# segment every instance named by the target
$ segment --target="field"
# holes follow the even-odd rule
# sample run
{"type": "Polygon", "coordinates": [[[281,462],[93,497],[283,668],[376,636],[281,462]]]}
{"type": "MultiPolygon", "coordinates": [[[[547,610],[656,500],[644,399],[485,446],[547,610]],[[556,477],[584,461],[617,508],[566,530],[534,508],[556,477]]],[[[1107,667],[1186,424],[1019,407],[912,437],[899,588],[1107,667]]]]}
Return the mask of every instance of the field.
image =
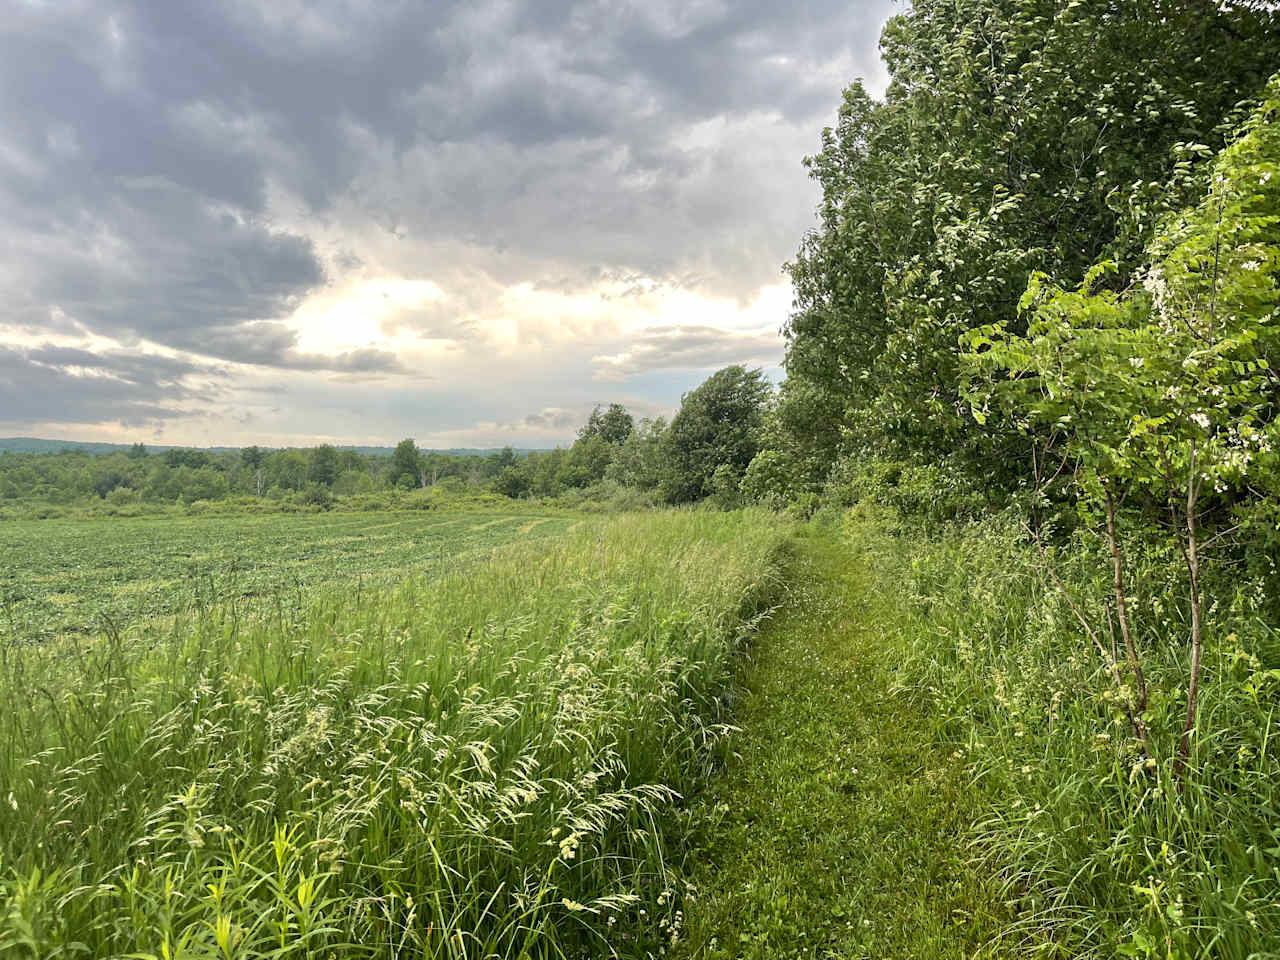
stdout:
{"type": "MultiPolygon", "coordinates": [[[[1178,671],[1177,616],[1147,664],[1164,767],[1137,764],[1099,664],[1088,659],[1058,595],[1042,585],[1029,546],[993,521],[932,538],[858,507],[802,526],[765,511],[659,511],[604,517],[502,512],[49,523],[5,526],[9,582],[28,591],[8,604],[14,631],[0,645],[0,957],[222,958],[405,957],[512,960],[944,957],[1274,957],[1280,922],[1280,847],[1276,847],[1280,674],[1271,627],[1233,612],[1234,631],[1208,652],[1197,775],[1180,783],[1170,768],[1178,671]]],[[[1140,593],[1155,596],[1160,567],[1150,567],[1140,593]]],[[[1082,593],[1094,582],[1067,570],[1082,593]]]]}
{"type": "Polygon", "coordinates": [[[677,512],[600,520],[498,515],[183,523],[18,526],[3,532],[27,572],[61,573],[78,599],[75,616],[42,624],[47,640],[0,644],[0,955],[164,958],[653,956],[680,940],[685,891],[676,863],[689,821],[685,803],[724,758],[728,702],[741,646],[779,591],[789,532],[769,514],[677,512]],[[55,633],[90,623],[94,596],[116,604],[129,583],[162,583],[175,612],[136,629],[55,633]],[[180,563],[204,576],[248,557],[260,597],[240,603],[246,580],[193,604],[180,563]],[[120,567],[93,562],[106,540],[120,567]],[[354,590],[358,572],[378,581],[354,590]]]}
{"type": "Polygon", "coordinates": [[[579,521],[567,515],[504,514],[487,511],[442,513],[415,511],[395,513],[117,519],[90,521],[21,521],[0,524],[0,603],[0,634],[20,640],[43,639],[70,632],[98,632],[109,623],[116,629],[232,598],[278,598],[288,591],[296,596],[330,581],[357,589],[409,575],[430,576],[511,541],[561,534],[579,521]]]}

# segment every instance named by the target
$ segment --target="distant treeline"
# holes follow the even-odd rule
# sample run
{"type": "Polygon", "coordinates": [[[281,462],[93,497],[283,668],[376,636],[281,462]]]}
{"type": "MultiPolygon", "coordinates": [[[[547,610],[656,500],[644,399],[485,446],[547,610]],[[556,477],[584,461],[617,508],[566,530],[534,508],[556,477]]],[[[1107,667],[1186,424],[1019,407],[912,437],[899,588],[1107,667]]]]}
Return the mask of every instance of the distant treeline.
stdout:
{"type": "MultiPolygon", "coordinates": [[[[46,453],[71,451],[102,454],[119,452],[128,453],[134,444],[25,437],[0,438],[0,453],[46,453]]],[[[198,449],[213,453],[233,453],[242,448],[233,446],[215,446],[190,448],[184,444],[144,444],[150,453],[160,453],[180,449],[198,449]]],[[[391,446],[365,445],[346,445],[340,444],[335,447],[340,451],[353,451],[361,454],[375,456],[389,456],[395,448],[391,446]]],[[[485,456],[494,452],[497,448],[444,448],[434,452],[458,456],[485,456]]],[[[514,448],[517,453],[527,453],[532,451],[526,448],[514,448]]]]}
{"type": "MultiPolygon", "coordinates": [[[[606,499],[620,506],[641,506],[651,502],[688,503],[712,496],[725,506],[738,502],[748,467],[757,453],[773,389],[760,371],[736,366],[719,371],[685,397],[674,419],[636,420],[621,403],[593,410],[570,447],[526,454],[507,447],[497,452],[464,454],[419,449],[412,438],[403,439],[387,457],[323,444],[311,449],[268,449],[252,446],[237,450],[168,449],[154,453],[141,444],[106,454],[64,449],[56,452],[0,453],[0,504],[123,508],[139,504],[188,504],[244,498],[326,508],[338,498],[440,487],[446,492],[490,492],[514,499],[572,497],[606,499]]],[[[398,505],[403,499],[390,498],[386,505],[398,505]]],[[[378,505],[366,496],[362,506],[378,505]]]]}
{"type": "Polygon", "coordinates": [[[118,505],[141,502],[169,503],[224,500],[231,497],[290,498],[325,504],[334,496],[369,493],[396,488],[409,489],[450,479],[455,485],[484,485],[520,456],[509,448],[485,455],[460,455],[433,451],[419,452],[412,440],[405,440],[391,456],[362,453],[325,444],[309,449],[268,449],[252,446],[237,450],[168,449],[154,454],[139,442],[126,452],[92,453],[76,450],[42,453],[0,453],[0,502],[67,504],[94,498],[118,505]]]}

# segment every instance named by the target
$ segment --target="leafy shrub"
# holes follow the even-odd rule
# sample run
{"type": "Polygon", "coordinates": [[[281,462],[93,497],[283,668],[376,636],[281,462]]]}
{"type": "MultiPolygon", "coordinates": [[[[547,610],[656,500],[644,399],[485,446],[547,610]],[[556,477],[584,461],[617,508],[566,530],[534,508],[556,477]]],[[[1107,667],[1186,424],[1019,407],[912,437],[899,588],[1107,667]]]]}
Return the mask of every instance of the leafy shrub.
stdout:
{"type": "Polygon", "coordinates": [[[838,506],[849,507],[863,501],[870,501],[893,509],[901,517],[936,530],[946,523],[980,517],[992,510],[985,491],[976,488],[966,473],[943,464],[918,465],[907,462],[874,458],[862,459],[847,458],[837,463],[822,498],[838,506]]]}
{"type": "Polygon", "coordinates": [[[332,492],[326,487],[318,483],[311,482],[307,484],[297,497],[297,502],[305,506],[312,506],[327,510],[332,507],[334,500],[332,492]]]}

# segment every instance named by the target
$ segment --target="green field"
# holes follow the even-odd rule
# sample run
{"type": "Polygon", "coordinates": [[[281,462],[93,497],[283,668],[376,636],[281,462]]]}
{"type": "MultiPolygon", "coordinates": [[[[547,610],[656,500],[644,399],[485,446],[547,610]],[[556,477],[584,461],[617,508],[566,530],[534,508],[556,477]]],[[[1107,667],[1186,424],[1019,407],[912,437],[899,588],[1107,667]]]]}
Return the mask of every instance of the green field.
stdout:
{"type": "Polygon", "coordinates": [[[728,697],[742,644],[779,592],[789,527],[767,513],[673,512],[592,520],[501,513],[14,526],[5,530],[8,555],[46,586],[77,597],[74,616],[41,624],[45,634],[92,622],[95,602],[129,611],[129,586],[157,584],[156,595],[186,609],[141,628],[0,644],[0,920],[0,956],[161,958],[408,957],[544,957],[657,956],[680,938],[684,882],[675,866],[688,825],[683,798],[696,792],[725,757],[728,697]],[[212,575],[219,598],[192,603],[193,581],[212,575]],[[248,584],[266,599],[240,602],[248,584]]]}
{"type": "Polygon", "coordinates": [[[561,534],[579,521],[568,515],[503,514],[490,511],[416,512],[262,516],[21,521],[0,524],[0,634],[21,640],[46,639],[59,633],[100,631],[109,620],[118,627],[234,598],[296,596],[322,583],[341,582],[355,588],[409,575],[433,575],[508,542],[561,534]]]}

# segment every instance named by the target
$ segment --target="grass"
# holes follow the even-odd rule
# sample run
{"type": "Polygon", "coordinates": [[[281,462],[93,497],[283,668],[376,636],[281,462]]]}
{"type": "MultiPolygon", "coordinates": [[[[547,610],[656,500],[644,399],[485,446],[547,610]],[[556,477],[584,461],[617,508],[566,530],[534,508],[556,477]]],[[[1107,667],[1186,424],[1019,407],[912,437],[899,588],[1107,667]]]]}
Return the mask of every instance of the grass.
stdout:
{"type": "Polygon", "coordinates": [[[787,528],[767,515],[681,512],[585,523],[561,536],[499,547],[465,569],[355,593],[348,586],[322,585],[248,605],[230,601],[193,608],[161,627],[6,646],[0,664],[0,881],[0,955],[18,957],[501,957],[550,958],[657,955],[677,939],[684,890],[675,854],[691,820],[679,797],[697,789],[713,769],[726,736],[725,699],[741,644],[776,592],[787,528]]]}
{"type": "MultiPolygon", "coordinates": [[[[1176,561],[1131,543],[1133,605],[1152,698],[1146,714],[1157,760],[1144,762],[1106,671],[1017,528],[995,518],[928,537],[870,509],[857,508],[845,516],[843,542],[819,532],[805,542],[797,597],[761,634],[739,711],[739,756],[702,806],[708,827],[689,859],[697,891],[688,913],[685,958],[1034,957],[1269,960],[1280,956],[1280,653],[1261,592],[1229,568],[1211,585],[1211,628],[1190,776],[1177,778],[1173,763],[1185,693],[1186,624],[1176,561]]],[[[1109,570],[1098,546],[1081,541],[1061,548],[1057,570],[1085,610],[1105,611],[1109,570]]]]}
{"type": "MultiPolygon", "coordinates": [[[[1143,542],[1128,543],[1130,603],[1151,696],[1145,715],[1155,758],[1145,761],[1106,669],[1015,523],[995,518],[952,530],[938,539],[885,540],[884,556],[902,571],[898,591],[910,613],[902,662],[903,690],[941,719],[941,736],[954,744],[969,777],[989,798],[973,835],[1015,912],[1009,935],[1037,937],[1036,956],[1111,958],[1273,960],[1280,954],[1280,650],[1264,593],[1237,569],[1223,564],[1210,577],[1204,672],[1189,775],[1176,774],[1175,751],[1184,716],[1188,641],[1185,576],[1180,559],[1143,542]]],[[[1060,579],[1105,632],[1111,573],[1104,546],[1083,534],[1059,546],[1054,561],[1060,579]]],[[[853,536],[874,536],[874,528],[862,524],[853,536]]]]}
{"type": "Polygon", "coordinates": [[[376,583],[435,572],[519,538],[563,534],[578,518],[563,513],[531,518],[527,511],[507,514],[488,510],[458,511],[208,517],[160,517],[82,521],[52,520],[0,522],[0,554],[7,558],[0,572],[0,636],[27,642],[69,632],[101,632],[106,617],[116,627],[231,598],[274,597],[285,591],[305,592],[325,582],[376,583]]]}
{"type": "MultiPolygon", "coordinates": [[[[1131,543],[1133,608],[1146,658],[1156,764],[1142,764],[1107,675],[1017,530],[995,518],[927,537],[862,507],[835,526],[794,528],[764,513],[657,512],[608,520],[483,514],[359,520],[366,526],[301,538],[280,530],[283,556],[317,565],[304,586],[247,596],[237,589],[98,636],[70,632],[0,649],[0,956],[257,959],[261,957],[774,958],[1218,957],[1253,960],[1280,958],[1280,651],[1257,590],[1229,570],[1211,584],[1211,622],[1192,776],[1179,783],[1171,770],[1185,667],[1185,611],[1179,607],[1176,564],[1131,543]],[[381,563],[423,542],[447,559],[355,590],[325,573],[381,563]]],[[[1087,611],[1105,611],[1107,581],[1083,540],[1060,549],[1057,570],[1087,611]]],[[[140,569],[113,589],[145,593],[161,565],[140,569]]],[[[78,594],[56,583],[43,601],[74,608],[78,594]]]]}
{"type": "Polygon", "coordinates": [[[687,912],[688,934],[680,955],[689,958],[970,958],[996,940],[1007,917],[997,881],[972,862],[971,827],[985,809],[962,764],[937,739],[936,725],[920,705],[894,692],[912,623],[898,591],[900,569],[858,542],[842,542],[830,532],[816,530],[800,544],[791,602],[764,628],[745,676],[746,694],[734,717],[744,730],[734,745],[739,755],[699,805],[707,828],[689,858],[695,893],[687,912]]]}

